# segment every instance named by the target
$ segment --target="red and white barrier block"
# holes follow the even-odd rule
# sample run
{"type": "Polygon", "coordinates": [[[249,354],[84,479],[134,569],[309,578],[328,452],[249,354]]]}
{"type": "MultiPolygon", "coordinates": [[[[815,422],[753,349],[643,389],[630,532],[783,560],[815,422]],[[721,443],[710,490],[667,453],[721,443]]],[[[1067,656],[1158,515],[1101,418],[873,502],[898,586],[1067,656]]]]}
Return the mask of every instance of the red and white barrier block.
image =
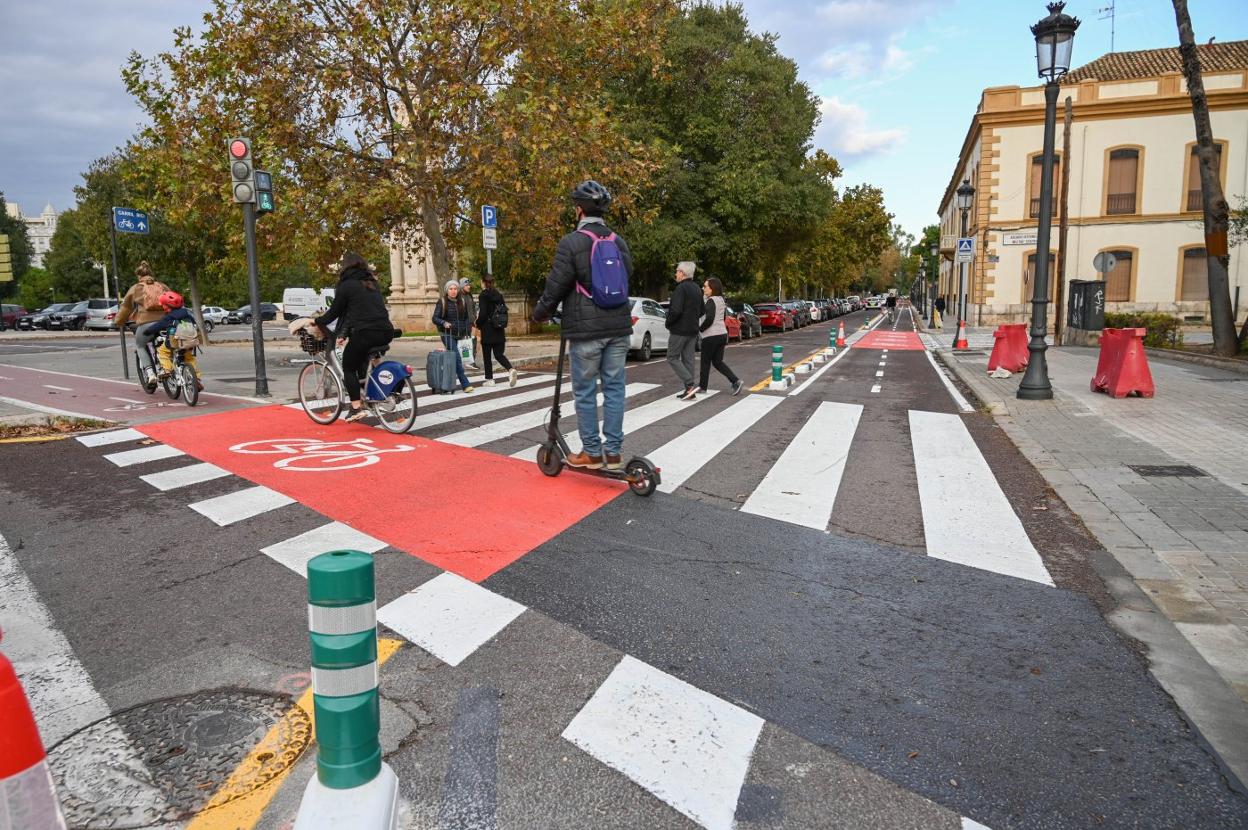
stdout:
{"type": "Polygon", "coordinates": [[[25,693],[9,660],[0,652],[0,829],[11,830],[65,830],[66,826],[59,804],[45,752],[25,693]]]}

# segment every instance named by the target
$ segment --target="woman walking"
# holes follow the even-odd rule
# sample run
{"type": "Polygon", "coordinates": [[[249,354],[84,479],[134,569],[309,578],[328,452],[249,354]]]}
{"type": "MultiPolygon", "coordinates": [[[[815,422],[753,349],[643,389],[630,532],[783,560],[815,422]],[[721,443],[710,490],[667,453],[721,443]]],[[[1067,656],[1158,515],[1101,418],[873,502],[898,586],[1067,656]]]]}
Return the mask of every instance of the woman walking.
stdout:
{"type": "Polygon", "coordinates": [[[731,393],[734,397],[739,394],[743,384],[727,365],[723,359],[728,337],[724,319],[726,311],[726,303],[723,296],[722,284],[716,277],[710,277],[704,282],[703,293],[706,298],[703,317],[700,327],[702,333],[699,393],[707,393],[711,367],[712,365],[731,383],[731,393]]]}
{"type": "Polygon", "coordinates": [[[517,372],[504,354],[506,338],[507,314],[506,304],[501,292],[495,288],[495,282],[492,274],[482,277],[483,289],[479,296],[479,312],[476,323],[480,336],[481,347],[484,360],[484,386],[494,386],[493,373],[493,359],[497,359],[501,367],[508,372],[509,386],[514,387],[517,381],[517,372]]]}
{"type": "Polygon", "coordinates": [[[475,323],[469,315],[468,307],[460,293],[460,283],[454,280],[448,280],[445,285],[443,297],[436,304],[432,318],[434,325],[441,334],[443,345],[455,354],[457,379],[465,393],[474,391],[465,373],[463,362],[458,347],[458,340],[470,336],[475,323]]]}

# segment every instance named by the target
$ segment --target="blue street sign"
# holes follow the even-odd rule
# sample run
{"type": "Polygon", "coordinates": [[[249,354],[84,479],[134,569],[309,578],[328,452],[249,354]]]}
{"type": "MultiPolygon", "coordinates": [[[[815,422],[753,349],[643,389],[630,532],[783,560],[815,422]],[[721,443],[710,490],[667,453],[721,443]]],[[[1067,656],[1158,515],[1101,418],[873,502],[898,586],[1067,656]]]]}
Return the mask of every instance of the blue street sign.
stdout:
{"type": "Polygon", "coordinates": [[[481,209],[481,216],[482,228],[497,228],[497,207],[489,205],[483,205],[481,209]]]}
{"type": "Polygon", "coordinates": [[[961,237],[957,239],[957,244],[955,262],[973,262],[975,237],[961,237]]]}
{"type": "Polygon", "coordinates": [[[145,212],[123,207],[113,207],[113,223],[117,231],[125,233],[148,234],[150,226],[148,216],[145,212]]]}

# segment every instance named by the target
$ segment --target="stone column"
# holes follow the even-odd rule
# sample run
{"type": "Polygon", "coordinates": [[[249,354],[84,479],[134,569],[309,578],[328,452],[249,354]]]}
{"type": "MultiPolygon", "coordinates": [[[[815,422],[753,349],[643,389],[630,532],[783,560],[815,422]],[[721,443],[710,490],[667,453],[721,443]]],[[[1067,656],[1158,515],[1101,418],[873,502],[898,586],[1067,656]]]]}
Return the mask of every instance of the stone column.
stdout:
{"type": "Polygon", "coordinates": [[[442,288],[434,268],[427,240],[422,232],[407,238],[400,232],[391,234],[391,287],[389,299],[390,314],[395,325],[407,332],[432,331],[433,327],[431,317],[442,288]]]}

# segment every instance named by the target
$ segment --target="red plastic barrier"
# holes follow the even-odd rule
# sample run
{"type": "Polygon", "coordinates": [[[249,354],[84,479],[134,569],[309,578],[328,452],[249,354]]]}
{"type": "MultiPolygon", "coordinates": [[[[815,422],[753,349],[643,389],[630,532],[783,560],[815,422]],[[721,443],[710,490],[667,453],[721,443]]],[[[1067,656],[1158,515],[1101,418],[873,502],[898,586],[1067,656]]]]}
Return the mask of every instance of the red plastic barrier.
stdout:
{"type": "Polygon", "coordinates": [[[999,326],[994,333],[995,343],[988,364],[987,372],[991,372],[1000,367],[1012,372],[1019,372],[1028,365],[1030,355],[1027,345],[1026,324],[1008,324],[999,326]]]}
{"type": "Polygon", "coordinates": [[[1122,398],[1134,393],[1142,397],[1154,397],[1155,388],[1142,342],[1147,330],[1143,328],[1115,329],[1105,328],[1102,333],[1101,349],[1095,374],[1091,382],[1091,391],[1104,392],[1115,398],[1122,398]]]}

